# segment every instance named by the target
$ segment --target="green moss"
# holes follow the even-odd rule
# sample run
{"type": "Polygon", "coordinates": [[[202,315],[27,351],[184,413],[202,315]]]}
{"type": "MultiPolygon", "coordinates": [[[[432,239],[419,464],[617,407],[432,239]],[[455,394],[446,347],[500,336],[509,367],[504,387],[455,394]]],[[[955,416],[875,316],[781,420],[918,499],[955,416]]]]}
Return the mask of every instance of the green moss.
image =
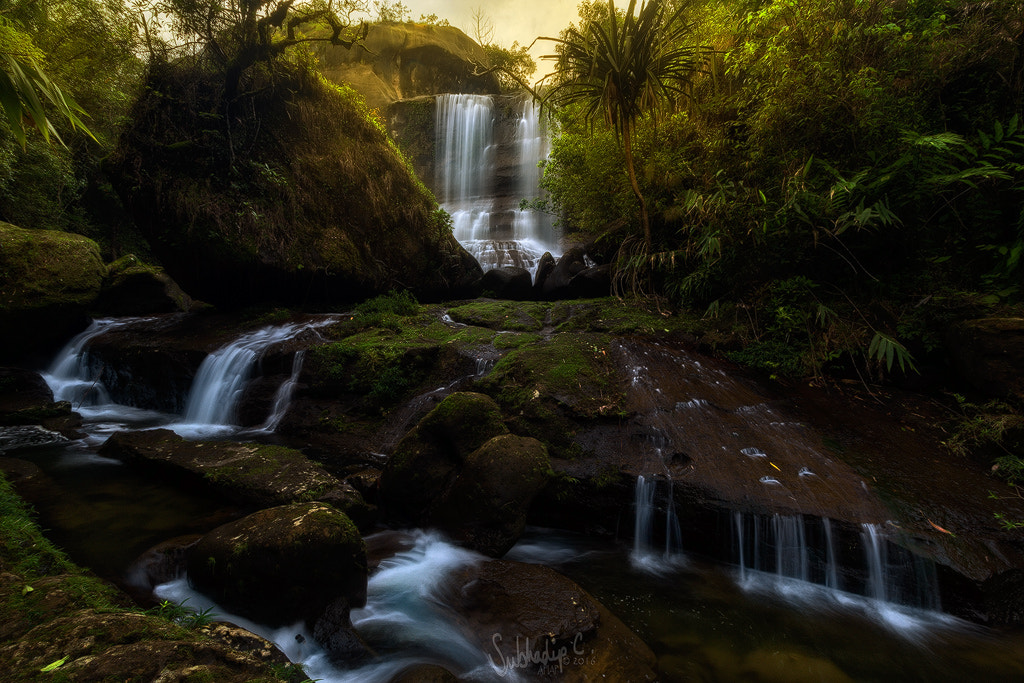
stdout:
{"type": "Polygon", "coordinates": [[[45,308],[49,306],[68,305],[88,306],[98,295],[106,270],[101,258],[98,245],[91,239],[76,234],[45,230],[26,230],[0,221],[0,312],[45,308]]]}
{"type": "Polygon", "coordinates": [[[538,331],[542,329],[546,318],[549,304],[542,302],[517,302],[484,300],[465,304],[449,309],[448,313],[453,320],[464,324],[504,331],[538,331]]]}

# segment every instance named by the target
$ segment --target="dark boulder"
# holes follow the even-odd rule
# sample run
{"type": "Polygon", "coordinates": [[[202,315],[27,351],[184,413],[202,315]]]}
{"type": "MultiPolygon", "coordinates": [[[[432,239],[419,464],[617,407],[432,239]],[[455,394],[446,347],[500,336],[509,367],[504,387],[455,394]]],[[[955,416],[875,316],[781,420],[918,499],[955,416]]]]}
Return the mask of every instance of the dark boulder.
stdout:
{"type": "Polygon", "coordinates": [[[950,329],[947,340],[948,349],[954,365],[963,380],[977,389],[991,396],[1024,398],[1024,318],[987,318],[967,321],[955,325],[950,329]]]}
{"type": "Polygon", "coordinates": [[[550,465],[546,448],[535,438],[508,434],[492,438],[468,456],[451,486],[432,505],[429,514],[431,524],[446,532],[461,544],[492,557],[501,557],[514,545],[525,529],[527,513],[533,500],[548,481],[550,465]]]}
{"type": "Polygon", "coordinates": [[[95,304],[95,310],[102,315],[119,316],[138,316],[190,310],[192,303],[191,298],[160,268],[143,263],[133,255],[127,255],[110,264],[98,298],[95,304]]]}
{"type": "Polygon", "coordinates": [[[381,500],[388,513],[404,521],[441,529],[462,545],[492,556],[502,556],[522,534],[529,505],[547,482],[550,465],[545,447],[537,439],[508,434],[497,405],[485,395],[465,392],[450,395],[420,422],[397,446],[381,479],[381,500]]]}
{"type": "Polygon", "coordinates": [[[546,283],[556,265],[556,261],[550,252],[545,252],[541,257],[538,263],[534,283],[534,287],[536,298],[541,298],[540,295],[543,291],[546,283]]]}
{"type": "Polygon", "coordinates": [[[467,636],[476,640],[495,666],[503,672],[542,676],[546,673],[558,681],[657,681],[655,655],[642,640],[576,583],[547,567],[497,560],[466,566],[449,578],[446,595],[453,609],[464,617],[467,636]],[[548,653],[547,662],[537,663],[532,657],[542,658],[548,653]]]}
{"type": "Polygon", "coordinates": [[[532,298],[532,279],[529,271],[523,268],[508,266],[495,268],[485,272],[481,281],[481,288],[485,296],[489,296],[500,299],[525,300],[532,298]]]}
{"type": "Polygon", "coordinates": [[[587,269],[584,249],[580,247],[573,247],[565,252],[557,261],[555,266],[545,280],[541,289],[542,297],[547,300],[562,299],[571,297],[570,283],[575,276],[587,269]]]}
{"type": "Polygon", "coordinates": [[[595,298],[609,296],[611,292],[612,280],[612,269],[609,263],[585,269],[577,274],[569,281],[567,298],[595,298]]]}
{"type": "MultiPolygon", "coordinates": [[[[365,545],[354,523],[343,513],[325,503],[300,503],[266,509],[217,528],[204,536],[189,550],[187,562],[188,576],[194,587],[235,613],[274,626],[304,621],[313,628],[323,617],[339,629],[347,619],[347,609],[364,606],[366,600],[367,570],[365,545]]],[[[331,629],[320,627],[321,642],[330,639],[331,629]]]]}
{"type": "Polygon", "coordinates": [[[40,375],[34,371],[17,368],[0,368],[0,426],[37,425],[48,431],[55,432],[69,438],[76,438],[80,437],[81,418],[67,401],[54,402],[52,391],[40,375]]]}
{"type": "Polygon", "coordinates": [[[485,395],[468,392],[459,392],[450,395],[429,413],[398,443],[388,461],[381,478],[381,500],[388,514],[415,524],[426,524],[428,508],[441,492],[449,487],[468,456],[474,451],[495,436],[508,433],[496,403],[485,395]]]}

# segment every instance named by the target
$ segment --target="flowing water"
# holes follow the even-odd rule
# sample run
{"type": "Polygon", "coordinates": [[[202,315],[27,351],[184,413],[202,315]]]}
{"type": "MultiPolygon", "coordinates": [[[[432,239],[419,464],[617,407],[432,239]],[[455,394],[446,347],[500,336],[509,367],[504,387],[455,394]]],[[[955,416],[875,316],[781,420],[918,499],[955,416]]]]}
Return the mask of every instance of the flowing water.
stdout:
{"type": "MultiPolygon", "coordinates": [[[[304,334],[317,334],[318,329],[330,324],[336,319],[329,316],[320,319],[265,327],[243,334],[208,355],[198,369],[186,400],[184,415],[178,416],[114,403],[101,379],[102,367],[89,353],[89,343],[98,336],[110,331],[151,322],[150,318],[98,319],[64,348],[43,376],[53,392],[56,400],[66,400],[87,419],[90,435],[94,441],[102,441],[113,432],[125,428],[167,427],[189,439],[226,437],[240,432],[235,413],[245,388],[256,372],[263,354],[276,345],[291,341],[304,334]]],[[[304,354],[301,350],[295,353],[291,375],[277,390],[268,417],[257,431],[272,432],[287,413],[304,354]]]]}
{"type": "Polygon", "coordinates": [[[534,271],[545,250],[559,256],[558,240],[551,216],[539,211],[519,209],[521,199],[531,200],[539,197],[540,163],[549,152],[548,135],[537,105],[530,100],[519,100],[513,106],[517,115],[509,117],[503,113],[498,97],[487,95],[446,94],[437,96],[435,189],[442,206],[452,216],[454,236],[478,260],[485,271],[504,266],[518,266],[534,271]]]}
{"type": "MultiPolygon", "coordinates": [[[[772,465],[788,493],[800,493],[823,474],[838,477],[835,465],[812,449],[802,426],[789,424],[755,394],[713,369],[655,348],[622,347],[623,366],[632,369],[638,394],[632,400],[656,406],[658,430],[644,442],[652,473],[638,476],[633,499],[621,502],[634,521],[632,538],[613,541],[533,528],[508,555],[508,559],[550,565],[580,583],[645,640],[656,653],[665,681],[756,681],[797,680],[915,681],[1024,680],[1024,633],[983,629],[940,613],[934,586],[934,568],[889,541],[887,526],[873,521],[840,530],[827,515],[806,512],[770,515],[731,513],[721,531],[733,555],[715,560],[687,552],[683,542],[687,522],[676,509],[673,493],[681,475],[663,455],[683,428],[723,450],[756,480],[772,465]],[[708,396],[686,395],[654,381],[667,366],[689,379],[728,389],[708,396]],[[709,412],[721,422],[718,433],[707,424],[709,412]],[[782,453],[786,435],[793,439],[792,454],[782,453]],[[736,416],[752,418],[741,431],[736,416]]],[[[490,656],[464,638],[459,619],[438,589],[453,572],[484,558],[453,546],[432,532],[412,531],[404,548],[381,562],[371,574],[366,608],[353,611],[352,623],[381,656],[351,671],[333,667],[300,628],[270,629],[234,617],[230,619],[273,640],[313,678],[329,683],[386,680],[411,663],[438,662],[468,680],[508,680],[490,656]]],[[[40,509],[45,523],[72,558],[111,578],[121,578],[142,549],[174,536],[211,529],[238,513],[189,496],[163,481],[142,480],[127,467],[95,455],[95,438],[32,455],[64,491],[40,509]]],[[[82,409],[92,431],[110,417],[88,359],[88,342],[104,330],[133,321],[100,321],[72,342],[47,374],[52,387],[82,409]]],[[[252,372],[261,350],[300,329],[279,325],[244,335],[211,355],[209,379],[196,383],[196,396],[216,385],[224,404],[238,392],[238,376],[252,372]]],[[[158,588],[159,597],[180,601],[201,609],[209,604],[181,579],[158,588]]],[[[812,497],[812,509],[825,504],[827,491],[812,497]]],[[[292,367],[292,381],[302,364],[298,356],[292,367]]]]}

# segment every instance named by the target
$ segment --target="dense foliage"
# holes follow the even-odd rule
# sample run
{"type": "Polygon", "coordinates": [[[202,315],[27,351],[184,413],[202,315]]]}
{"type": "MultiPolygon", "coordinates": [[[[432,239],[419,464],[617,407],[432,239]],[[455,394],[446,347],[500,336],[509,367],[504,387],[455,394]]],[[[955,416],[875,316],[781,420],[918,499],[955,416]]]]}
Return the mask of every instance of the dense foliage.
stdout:
{"type": "MultiPolygon", "coordinates": [[[[1024,246],[1024,6],[1017,0],[978,2],[959,0],[763,0],[710,3],[671,3],[693,27],[684,45],[713,48],[691,85],[668,115],[645,108],[637,117],[634,149],[640,188],[650,208],[652,250],[618,264],[619,268],[644,269],[667,300],[720,313],[730,310],[750,325],[754,342],[743,360],[800,375],[851,362],[859,371],[892,372],[935,347],[933,336],[962,306],[1019,302],[1024,246]]],[[[643,225],[642,207],[630,196],[627,151],[615,143],[615,126],[593,121],[577,104],[557,113],[560,132],[543,178],[565,228],[618,244],[643,225]]],[[[581,4],[581,26],[609,21],[605,3],[581,4]]]]}
{"type": "Polygon", "coordinates": [[[44,115],[55,137],[67,146],[50,144],[50,137],[40,134],[48,125],[28,111],[29,127],[39,130],[21,131],[6,118],[0,124],[0,219],[27,227],[74,230],[99,238],[97,223],[115,221],[100,170],[101,160],[116,140],[117,133],[140,86],[143,64],[135,55],[138,38],[130,14],[119,0],[5,0],[0,3],[0,53],[10,72],[10,63],[20,61],[27,67],[40,99],[37,111],[44,115]],[[87,126],[96,139],[74,132],[82,124],[87,126]],[[67,96],[69,104],[56,101],[67,96]]]}

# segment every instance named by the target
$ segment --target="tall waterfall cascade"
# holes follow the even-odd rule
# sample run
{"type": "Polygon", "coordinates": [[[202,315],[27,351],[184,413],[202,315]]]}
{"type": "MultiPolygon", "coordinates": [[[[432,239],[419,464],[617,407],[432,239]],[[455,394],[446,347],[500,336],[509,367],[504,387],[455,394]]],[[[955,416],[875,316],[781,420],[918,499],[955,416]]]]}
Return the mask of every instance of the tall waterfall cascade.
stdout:
{"type": "Polygon", "coordinates": [[[537,105],[531,99],[519,100],[509,107],[502,104],[504,98],[489,95],[445,94],[437,97],[435,137],[435,190],[443,208],[452,215],[454,236],[477,259],[484,271],[510,265],[534,271],[545,251],[560,256],[556,229],[551,216],[543,212],[519,208],[521,199],[531,200],[540,196],[541,162],[549,153],[549,137],[537,105]]]}

